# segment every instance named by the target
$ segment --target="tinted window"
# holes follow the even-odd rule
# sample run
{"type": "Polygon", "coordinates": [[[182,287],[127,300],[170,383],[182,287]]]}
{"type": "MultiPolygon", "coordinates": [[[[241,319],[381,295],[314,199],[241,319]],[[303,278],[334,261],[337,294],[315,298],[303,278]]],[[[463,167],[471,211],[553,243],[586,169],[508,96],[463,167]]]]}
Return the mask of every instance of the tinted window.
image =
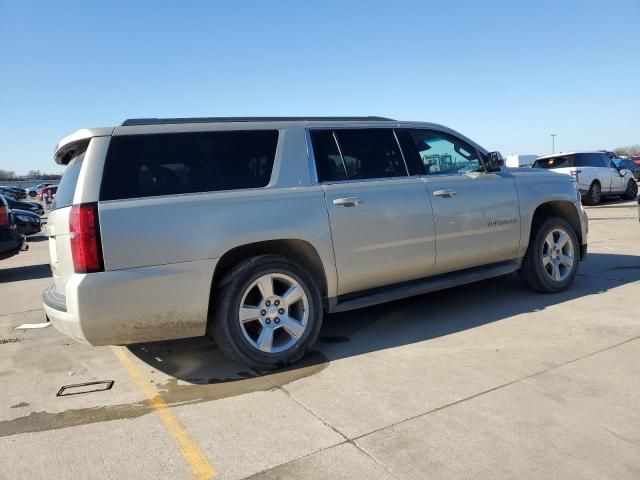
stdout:
{"type": "Polygon", "coordinates": [[[422,161],[413,139],[410,134],[408,129],[404,128],[394,130],[395,131],[399,142],[404,155],[408,170],[410,175],[422,175],[426,173],[423,162],[422,161]]]}
{"type": "Polygon", "coordinates": [[[112,138],[106,160],[101,188],[100,199],[107,200],[175,194],[265,187],[269,183],[274,160],[278,136],[278,131],[263,131],[202,132],[186,133],[116,136],[112,138]]]}
{"type": "Polygon", "coordinates": [[[86,149],[81,153],[73,157],[66,167],[56,192],[53,204],[54,209],[67,207],[72,205],[76,187],[86,149]]]}
{"type": "Polygon", "coordinates": [[[609,165],[609,159],[606,155],[595,153],[586,153],[582,154],[577,154],[575,157],[575,166],[582,167],[601,167],[609,165]]]}
{"type": "Polygon", "coordinates": [[[310,134],[313,148],[318,180],[321,182],[329,181],[346,180],[346,171],[336,143],[332,131],[328,130],[311,130],[310,134]]]}
{"type": "Polygon", "coordinates": [[[569,155],[565,156],[561,156],[536,160],[532,167],[535,168],[558,168],[571,167],[575,166],[575,159],[573,155],[569,155]]]}
{"type": "Polygon", "coordinates": [[[398,144],[391,129],[345,129],[335,131],[346,170],[348,179],[367,179],[406,176],[408,175],[398,144]]]}
{"type": "Polygon", "coordinates": [[[456,137],[441,132],[421,129],[410,129],[409,133],[424,169],[424,173],[428,175],[441,174],[462,174],[480,170],[481,164],[480,158],[476,149],[456,137]]]}

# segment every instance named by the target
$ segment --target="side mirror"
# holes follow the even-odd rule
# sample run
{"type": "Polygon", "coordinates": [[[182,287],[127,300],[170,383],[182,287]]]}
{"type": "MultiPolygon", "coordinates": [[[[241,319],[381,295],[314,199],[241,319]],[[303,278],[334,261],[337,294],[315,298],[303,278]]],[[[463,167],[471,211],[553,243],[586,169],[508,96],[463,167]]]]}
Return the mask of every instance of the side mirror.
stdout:
{"type": "Polygon", "coordinates": [[[498,169],[504,165],[504,160],[500,152],[496,151],[488,152],[486,166],[487,171],[494,171],[498,169]]]}
{"type": "Polygon", "coordinates": [[[623,177],[627,175],[628,171],[629,170],[627,170],[623,168],[624,169],[620,169],[619,172],[620,176],[623,177]]]}

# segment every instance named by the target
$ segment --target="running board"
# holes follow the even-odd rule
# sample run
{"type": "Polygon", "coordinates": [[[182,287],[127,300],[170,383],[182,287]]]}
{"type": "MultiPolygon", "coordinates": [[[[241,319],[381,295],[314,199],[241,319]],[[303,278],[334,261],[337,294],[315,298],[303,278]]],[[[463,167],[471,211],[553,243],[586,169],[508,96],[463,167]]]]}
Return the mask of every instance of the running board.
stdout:
{"type": "Polygon", "coordinates": [[[344,295],[327,300],[327,313],[333,313],[362,308],[378,304],[445,289],[475,282],[511,273],[520,269],[523,259],[519,259],[448,273],[426,278],[344,295]]]}

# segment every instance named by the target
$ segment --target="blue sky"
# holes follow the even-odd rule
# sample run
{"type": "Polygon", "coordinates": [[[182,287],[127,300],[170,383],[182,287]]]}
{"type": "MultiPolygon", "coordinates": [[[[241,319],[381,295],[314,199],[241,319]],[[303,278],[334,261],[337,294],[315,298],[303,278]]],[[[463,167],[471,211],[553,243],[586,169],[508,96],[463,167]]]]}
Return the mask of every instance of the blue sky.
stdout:
{"type": "Polygon", "coordinates": [[[487,148],[504,153],[548,153],[551,148],[550,133],[557,133],[557,150],[612,148],[640,142],[640,1],[538,1],[532,2],[442,1],[175,1],[43,2],[0,0],[0,168],[23,173],[32,168],[56,172],[51,151],[59,138],[81,127],[116,125],[130,117],[276,115],[381,115],[399,119],[433,121],[455,128],[487,148]]]}

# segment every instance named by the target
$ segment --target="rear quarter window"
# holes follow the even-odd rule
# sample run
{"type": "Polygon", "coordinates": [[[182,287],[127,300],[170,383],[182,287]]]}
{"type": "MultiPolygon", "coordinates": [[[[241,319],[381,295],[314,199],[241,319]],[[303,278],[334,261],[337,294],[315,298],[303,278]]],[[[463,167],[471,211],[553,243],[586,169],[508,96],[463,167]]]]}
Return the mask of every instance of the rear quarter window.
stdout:
{"type": "Polygon", "coordinates": [[[110,200],[178,194],[266,187],[270,180],[276,151],[278,136],[278,130],[259,130],[259,131],[203,132],[114,136],[111,140],[105,164],[99,200],[110,200]]]}
{"type": "Polygon", "coordinates": [[[55,194],[53,205],[53,209],[65,208],[72,205],[75,192],[85,154],[86,148],[82,152],[75,155],[67,165],[55,194]]]}

